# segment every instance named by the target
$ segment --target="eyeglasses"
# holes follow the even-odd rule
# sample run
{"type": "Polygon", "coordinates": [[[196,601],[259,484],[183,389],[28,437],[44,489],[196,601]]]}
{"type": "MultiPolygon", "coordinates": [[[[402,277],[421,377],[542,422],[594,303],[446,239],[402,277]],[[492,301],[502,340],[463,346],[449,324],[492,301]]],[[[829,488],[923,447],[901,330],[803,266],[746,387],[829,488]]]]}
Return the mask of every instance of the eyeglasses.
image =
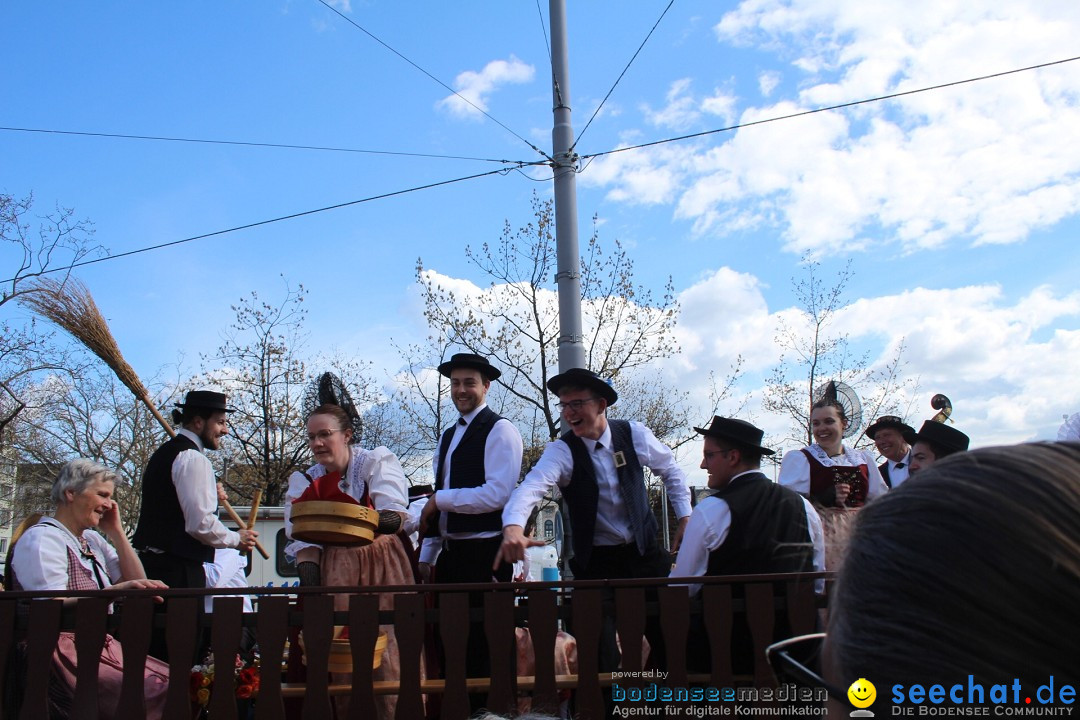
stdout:
{"type": "Polygon", "coordinates": [[[341,430],[336,429],[332,430],[324,430],[314,433],[309,433],[307,437],[310,445],[317,441],[326,442],[335,432],[341,432],[341,430]]]}
{"type": "Polygon", "coordinates": [[[850,705],[846,692],[827,682],[821,675],[822,650],[825,633],[815,633],[782,640],[767,647],[766,657],[779,683],[792,682],[799,686],[810,688],[824,688],[830,697],[842,703],[846,707],[850,705]]]}
{"type": "Polygon", "coordinates": [[[706,462],[709,462],[712,456],[717,454],[724,455],[733,451],[733,447],[732,449],[728,449],[712,451],[703,451],[703,456],[706,462]]]}
{"type": "Polygon", "coordinates": [[[595,401],[599,398],[593,397],[591,398],[571,401],[563,403],[556,403],[556,407],[563,411],[579,411],[587,404],[595,401]]]}

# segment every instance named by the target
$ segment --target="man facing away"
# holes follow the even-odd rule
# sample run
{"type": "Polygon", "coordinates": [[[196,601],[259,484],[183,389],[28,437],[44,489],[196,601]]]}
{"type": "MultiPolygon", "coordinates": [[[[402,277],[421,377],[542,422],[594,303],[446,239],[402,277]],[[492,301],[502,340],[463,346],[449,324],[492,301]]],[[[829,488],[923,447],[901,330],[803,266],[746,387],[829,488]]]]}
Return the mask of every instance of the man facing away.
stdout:
{"type": "Polygon", "coordinates": [[[914,429],[897,416],[886,415],[880,417],[866,429],[865,433],[875,444],[877,450],[887,460],[879,466],[883,480],[889,488],[899,487],[909,476],[911,459],[911,447],[904,437],[916,434],[914,429]]]}
{"type": "MultiPolygon", "coordinates": [[[[182,426],[176,436],[157,449],[149,460],[142,479],[142,504],[138,523],[132,540],[149,578],[164,581],[170,588],[202,588],[207,585],[203,563],[213,562],[216,548],[235,548],[248,553],[254,546],[258,532],[244,528],[234,531],[227,529],[217,517],[217,490],[213,468],[202,450],[219,448],[221,440],[228,432],[226,395],[214,391],[198,390],[188,392],[172,418],[182,426]]],[[[168,660],[163,629],[153,635],[149,654],[168,660]]]]}
{"type": "MultiPolygon", "coordinates": [[[[707,428],[695,427],[695,431],[704,436],[703,458],[700,467],[708,472],[708,487],[715,492],[698,503],[692,514],[672,573],[673,577],[709,576],[824,571],[824,536],[820,519],[812,505],[797,492],[773,482],[760,471],[761,457],[775,452],[762,446],[763,431],[745,420],[715,416],[707,428]]],[[[733,627],[736,672],[746,672],[753,664],[753,652],[748,629],[741,623],[733,627]]],[[[688,667],[700,671],[709,669],[708,643],[702,626],[692,628],[688,667]]],[[[788,628],[786,619],[781,618],[775,627],[774,639],[784,638],[788,628]]],[[[690,592],[696,596],[702,585],[691,585],[690,592]]]]}

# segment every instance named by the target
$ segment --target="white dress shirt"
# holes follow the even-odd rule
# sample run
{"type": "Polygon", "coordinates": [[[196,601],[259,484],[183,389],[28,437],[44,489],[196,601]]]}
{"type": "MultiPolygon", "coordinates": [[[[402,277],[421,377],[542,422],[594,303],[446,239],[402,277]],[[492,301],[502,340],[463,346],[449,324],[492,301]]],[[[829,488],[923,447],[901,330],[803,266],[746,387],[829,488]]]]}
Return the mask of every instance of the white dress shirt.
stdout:
{"type": "Polygon", "coordinates": [[[911,460],[912,451],[910,449],[907,454],[898,462],[887,459],[889,477],[892,489],[896,488],[909,478],[910,471],[909,468],[911,460]],[[896,467],[902,463],[903,467],[896,467]]]}
{"type": "MultiPolygon", "coordinates": [[[[203,564],[207,588],[232,588],[243,589],[249,587],[245,572],[248,562],[246,555],[239,553],[237,549],[227,548],[216,549],[214,560],[203,564]]],[[[205,611],[209,613],[213,611],[213,604],[219,596],[207,596],[203,599],[205,611]]],[[[253,612],[253,605],[250,595],[241,595],[243,602],[243,612],[253,612]]]]}
{"type": "Polygon", "coordinates": [[[240,533],[227,529],[217,516],[218,501],[215,475],[210,461],[203,453],[203,444],[200,436],[182,427],[178,432],[196,443],[198,450],[184,450],[177,455],[171,466],[171,477],[184,518],[184,528],[187,533],[203,544],[215,548],[238,548],[241,542],[240,533]]]}
{"type": "MultiPolygon", "coordinates": [[[[619,485],[609,424],[599,439],[581,438],[593,462],[599,491],[594,543],[597,547],[634,543],[634,537],[619,485]],[[599,451],[594,450],[598,442],[603,446],[599,451]]],[[[533,508],[555,486],[564,487],[571,481],[573,470],[573,459],[569,446],[560,439],[547,444],[541,458],[514,492],[503,513],[503,524],[524,526],[533,508]]],[[[631,439],[640,464],[662,478],[676,516],[680,519],[691,514],[690,495],[685,475],[670,449],[656,438],[652,431],[640,423],[631,420],[631,439]]]]}
{"type": "MultiPolygon", "coordinates": [[[[433,497],[440,514],[439,521],[441,538],[462,539],[473,539],[494,537],[501,535],[501,530],[478,532],[460,532],[448,533],[447,528],[447,512],[478,514],[495,511],[504,508],[520,476],[524,443],[515,425],[504,417],[495,423],[487,437],[484,449],[485,482],[477,487],[457,488],[444,488],[443,478],[450,478],[452,455],[468,427],[487,404],[483,404],[463,417],[467,425],[456,424],[444,460],[442,478],[435,477],[437,491],[433,497]]],[[[436,447],[432,462],[434,475],[438,470],[439,447],[436,447]]]]}
{"type": "MultiPolygon", "coordinates": [[[[698,503],[690,517],[671,577],[705,576],[708,566],[709,554],[721,546],[727,538],[731,522],[730,506],[724,499],[709,495],[698,503]]],[[[811,540],[813,544],[813,566],[815,571],[825,571],[824,533],[820,517],[809,501],[802,497],[811,540]]],[[[760,473],[759,469],[736,474],[730,482],[734,482],[740,477],[749,473],[760,473]]],[[[690,585],[690,595],[696,594],[701,588],[700,584],[690,585]]],[[[818,581],[819,590],[823,590],[823,581],[818,581]]]]}

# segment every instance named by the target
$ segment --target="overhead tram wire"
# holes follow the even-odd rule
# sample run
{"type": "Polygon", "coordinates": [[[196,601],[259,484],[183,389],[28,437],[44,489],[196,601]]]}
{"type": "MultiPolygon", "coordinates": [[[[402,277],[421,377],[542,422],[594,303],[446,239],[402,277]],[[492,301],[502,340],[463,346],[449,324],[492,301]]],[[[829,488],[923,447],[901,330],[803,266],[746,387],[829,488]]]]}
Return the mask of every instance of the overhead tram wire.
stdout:
{"type": "Polygon", "coordinates": [[[545,23],[543,13],[540,6],[539,0],[536,0],[536,5],[543,35],[544,35],[544,46],[547,52],[549,60],[549,65],[553,64],[551,53],[550,41],[548,36],[547,27],[545,23]]]}
{"type": "Polygon", "coordinates": [[[322,5],[359,30],[410,65],[436,83],[456,96],[528,146],[542,157],[549,162],[553,162],[552,158],[545,152],[455,90],[428,71],[395,49],[324,0],[316,0],[322,5]]]}
{"type": "Polygon", "coordinates": [[[649,142],[601,152],[582,155],[580,159],[593,159],[609,155],[690,139],[791,119],[828,111],[842,109],[942,89],[1059,65],[1080,60],[1080,56],[1077,56],[1011,70],[905,91],[798,112],[691,134],[649,142]]]}
{"type": "Polygon", "coordinates": [[[571,146],[568,152],[573,153],[580,140],[616,88],[619,83],[651,37],[660,23],[674,4],[674,0],[670,1],[639,46],[601,102],[597,107],[571,146]]]}
{"type": "Polygon", "coordinates": [[[336,152],[441,159],[462,160],[516,165],[521,161],[511,160],[395,151],[389,151],[339,147],[225,140],[125,134],[52,129],[12,127],[0,126],[1,131],[65,135],[106,138],[204,144],[242,146],[264,148],[336,152]]]}
{"type": "MultiPolygon", "coordinates": [[[[181,239],[98,258],[85,260],[43,271],[36,275],[46,275],[56,272],[66,272],[81,267],[184,244],[199,240],[317,214],[378,200],[494,175],[506,175],[523,167],[536,166],[546,166],[547,162],[539,161],[529,162],[519,161],[516,168],[502,168],[472,175],[430,183],[405,189],[393,191],[320,208],[299,212],[181,239]]],[[[0,279],[0,284],[6,284],[18,278],[0,279]]]]}

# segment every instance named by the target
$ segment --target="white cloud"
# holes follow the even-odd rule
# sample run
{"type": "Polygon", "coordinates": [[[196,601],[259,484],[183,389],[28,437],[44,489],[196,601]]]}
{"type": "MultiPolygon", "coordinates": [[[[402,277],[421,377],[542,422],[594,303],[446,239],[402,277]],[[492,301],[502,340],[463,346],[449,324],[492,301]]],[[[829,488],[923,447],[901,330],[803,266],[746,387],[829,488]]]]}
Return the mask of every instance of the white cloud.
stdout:
{"type": "Polygon", "coordinates": [[[690,78],[683,78],[672,83],[666,95],[666,105],[658,110],[653,110],[648,104],[643,104],[642,109],[646,121],[655,126],[681,131],[693,126],[698,120],[701,114],[698,104],[689,93],[692,82],[690,78]]]}
{"type": "Polygon", "coordinates": [[[781,81],[781,77],[780,73],[773,71],[767,71],[759,74],[758,81],[759,89],[763,97],[769,97],[781,81]]]}
{"type": "MultiPolygon", "coordinates": [[[[912,407],[910,420],[917,425],[934,414],[929,404],[931,396],[942,391],[953,400],[955,425],[971,436],[974,447],[1053,437],[1064,415],[1080,410],[1080,388],[1075,381],[1076,358],[1080,356],[1080,291],[1062,295],[1042,286],[1015,300],[1008,299],[997,284],[935,290],[919,288],[901,294],[860,299],[838,311],[833,328],[847,334],[851,341],[871,347],[871,366],[880,368],[893,359],[901,342],[905,345],[903,376],[920,380],[916,393],[899,397],[901,407],[912,407]]],[[[764,388],[763,377],[780,356],[773,337],[780,317],[795,325],[796,308],[768,309],[758,278],[722,267],[679,293],[682,311],[676,333],[683,352],[661,364],[693,398],[707,398],[709,371],[724,376],[737,354],[744,358],[746,375],[740,389],[754,399],[745,411],[774,438],[787,436],[789,420],[763,412],[759,404],[764,388]]]]}
{"type": "Polygon", "coordinates": [[[642,113],[649,124],[674,131],[683,132],[693,129],[702,119],[704,115],[719,117],[723,123],[729,124],[735,116],[738,97],[718,89],[710,96],[699,99],[692,94],[692,81],[689,77],[673,81],[665,97],[666,105],[656,111],[647,104],[641,106],[642,113]]]}
{"type": "Polygon", "coordinates": [[[478,117],[481,111],[487,112],[490,96],[503,86],[510,84],[522,84],[531,82],[535,73],[535,68],[511,55],[508,60],[496,60],[489,62],[480,72],[466,71],[459,74],[453,84],[458,94],[448,96],[438,101],[437,106],[457,117],[469,118],[478,117]]]}
{"type": "MultiPolygon", "coordinates": [[[[1000,286],[988,284],[944,289],[917,288],[903,293],[857,300],[838,311],[833,327],[871,349],[871,366],[879,367],[891,361],[901,343],[905,344],[903,376],[918,379],[918,388],[899,398],[901,407],[909,407],[908,420],[917,425],[934,414],[929,404],[932,395],[943,392],[953,400],[955,426],[970,435],[974,447],[1054,437],[1063,415],[1080,411],[1080,388],[1075,381],[1076,358],[1080,356],[1080,290],[1063,294],[1043,285],[1018,298],[1008,298],[1000,286]]],[[[760,279],[753,275],[721,266],[677,293],[681,311],[675,333],[681,352],[654,365],[676,386],[690,395],[699,416],[705,412],[709,390],[709,373],[723,379],[739,356],[744,360],[744,375],[733,399],[719,411],[730,414],[744,397],[750,401],[738,414],[763,427],[774,444],[788,435],[790,420],[761,409],[765,376],[781,355],[773,337],[781,317],[791,324],[798,311],[793,307],[769,308],[760,279]]],[[[428,270],[426,275],[476,308],[493,302],[505,307],[513,296],[504,285],[485,288],[428,270]]],[[[698,449],[694,445],[683,451],[682,461],[688,472],[696,467],[698,449]]],[[[557,312],[555,292],[543,291],[546,312],[557,312]]]]}
{"type": "MultiPolygon", "coordinates": [[[[694,148],[690,146],[661,145],[642,151],[615,153],[593,160],[578,177],[578,182],[585,186],[610,188],[606,197],[611,201],[650,205],[670,203],[676,199],[688,165],[693,162],[694,148]]],[[[626,147],[629,143],[621,143],[619,147],[626,147]]]]}
{"type": "MultiPolygon", "coordinates": [[[[671,179],[662,197],[675,199],[675,218],[690,220],[696,233],[719,233],[768,223],[781,226],[785,249],[795,253],[845,252],[881,243],[895,243],[911,250],[961,242],[967,244],[1013,243],[1080,211],[1080,76],[1069,66],[1039,70],[740,130],[692,160],[674,154],[647,159],[650,175],[671,179]]],[[[901,4],[855,0],[746,0],[714,26],[720,42],[774,52],[799,74],[799,95],[742,111],[740,122],[751,122],[824,106],[934,85],[1076,55],[1074,38],[1080,33],[1080,5],[1073,3],[978,4],[930,1],[901,4]]],[[[646,112],[646,120],[675,129],[696,118],[705,106],[690,102],[688,79],[673,85],[665,109],[646,112]]],[[[657,202],[657,193],[614,174],[609,199],[631,202],[657,202]]],[[[762,95],[769,98],[779,83],[779,72],[767,69],[757,76],[762,95]]]]}

